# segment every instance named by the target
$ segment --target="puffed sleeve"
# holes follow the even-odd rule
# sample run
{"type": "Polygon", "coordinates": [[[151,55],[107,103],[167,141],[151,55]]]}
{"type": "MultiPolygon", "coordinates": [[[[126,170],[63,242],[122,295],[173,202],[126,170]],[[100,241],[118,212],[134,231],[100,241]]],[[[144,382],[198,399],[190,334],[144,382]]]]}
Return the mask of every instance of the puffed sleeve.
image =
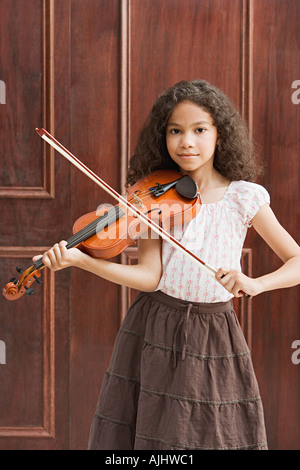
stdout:
{"type": "Polygon", "coordinates": [[[252,227],[252,220],[262,206],[266,204],[270,204],[270,196],[267,190],[262,186],[258,184],[250,182],[241,181],[237,188],[236,187],[239,210],[238,211],[243,223],[248,227],[252,227]]]}

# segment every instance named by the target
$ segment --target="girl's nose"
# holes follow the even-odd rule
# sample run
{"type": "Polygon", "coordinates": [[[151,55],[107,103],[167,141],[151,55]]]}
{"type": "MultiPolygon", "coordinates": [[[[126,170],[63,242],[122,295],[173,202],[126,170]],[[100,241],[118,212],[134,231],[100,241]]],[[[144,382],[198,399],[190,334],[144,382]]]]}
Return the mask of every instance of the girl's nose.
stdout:
{"type": "Polygon", "coordinates": [[[193,136],[189,133],[184,133],[186,134],[182,134],[181,142],[180,143],[183,148],[190,148],[194,147],[194,140],[193,136]]]}

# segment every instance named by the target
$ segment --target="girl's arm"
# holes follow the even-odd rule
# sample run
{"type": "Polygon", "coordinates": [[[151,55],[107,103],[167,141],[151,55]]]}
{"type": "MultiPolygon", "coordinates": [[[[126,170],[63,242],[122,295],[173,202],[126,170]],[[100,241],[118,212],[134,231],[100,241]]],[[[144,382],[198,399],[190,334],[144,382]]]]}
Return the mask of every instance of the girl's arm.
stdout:
{"type": "MultiPolygon", "coordinates": [[[[162,265],[161,254],[161,239],[139,239],[138,244],[138,263],[135,265],[124,265],[105,260],[93,258],[76,248],[66,249],[66,242],[62,241],[46,252],[43,256],[43,262],[45,266],[55,271],[71,266],[77,267],[95,274],[109,281],[139,290],[146,291],[154,291],[158,284],[161,276],[162,265]]],[[[36,256],[34,261],[40,257],[36,256]]]]}
{"type": "Polygon", "coordinates": [[[220,268],[216,275],[217,280],[230,292],[236,296],[240,296],[239,291],[241,290],[252,296],[256,295],[262,292],[282,288],[286,288],[294,286],[300,283],[300,247],[295,241],[281,225],[275,216],[269,205],[265,204],[258,212],[252,220],[252,224],[257,232],[284,263],[280,268],[271,273],[252,279],[237,271],[220,268]],[[221,278],[222,274],[226,276],[221,278]]]}

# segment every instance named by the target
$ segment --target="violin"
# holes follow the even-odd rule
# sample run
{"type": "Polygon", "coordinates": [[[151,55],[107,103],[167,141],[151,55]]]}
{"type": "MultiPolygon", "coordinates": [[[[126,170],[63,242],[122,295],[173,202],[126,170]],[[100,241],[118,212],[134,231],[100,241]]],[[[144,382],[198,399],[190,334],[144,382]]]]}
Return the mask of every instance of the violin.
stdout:
{"type": "MultiPolygon", "coordinates": [[[[93,257],[105,259],[114,257],[136,242],[139,237],[151,236],[151,231],[158,235],[199,265],[210,275],[214,278],[217,271],[180,244],[168,231],[176,225],[188,223],[199,211],[201,206],[200,197],[196,183],[190,177],[171,170],[159,170],[149,174],[128,189],[126,198],[122,196],[101,179],[64,147],[50,134],[44,129],[36,129],[37,133],[54,148],[109,194],[118,201],[117,205],[111,207],[103,206],[98,210],[81,216],[73,225],[73,234],[67,241],[67,249],[76,247],[93,257]]],[[[41,270],[45,267],[41,257],[34,264],[24,271],[20,268],[16,269],[21,275],[19,279],[13,278],[3,287],[3,295],[9,300],[17,300],[25,294],[30,296],[35,292],[31,286],[36,281],[41,284],[41,270]]]]}

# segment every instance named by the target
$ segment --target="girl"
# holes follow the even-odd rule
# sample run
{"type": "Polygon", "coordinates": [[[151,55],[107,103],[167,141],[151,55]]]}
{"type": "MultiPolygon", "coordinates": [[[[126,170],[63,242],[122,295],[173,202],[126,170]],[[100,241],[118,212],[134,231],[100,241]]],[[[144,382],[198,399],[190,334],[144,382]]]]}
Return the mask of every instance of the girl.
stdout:
{"type": "Polygon", "coordinates": [[[89,440],[89,449],[175,449],[267,449],[263,410],[248,348],[234,312],[231,299],[242,295],[241,291],[253,296],[265,291],[292,286],[300,282],[300,248],[278,222],[269,205],[269,195],[263,187],[253,182],[259,169],[255,162],[253,149],[245,126],[240,116],[226,96],[219,90],[202,80],[179,82],[159,96],[139,137],[135,153],[131,159],[126,185],[131,185],[151,171],[159,169],[175,169],[192,177],[199,187],[202,204],[198,215],[183,227],[174,227],[172,234],[202,259],[213,266],[221,266],[214,280],[167,243],[156,237],[138,240],[138,264],[133,266],[120,265],[109,261],[94,259],[75,248],[67,250],[64,240],[43,255],[43,263],[55,271],[72,265],[94,273],[108,280],[140,290],[129,310],[118,334],[109,366],[103,382],[89,440]],[[241,272],[240,257],[247,229],[252,226],[281,259],[284,263],[278,270],[257,278],[249,278],[241,272]]]}

